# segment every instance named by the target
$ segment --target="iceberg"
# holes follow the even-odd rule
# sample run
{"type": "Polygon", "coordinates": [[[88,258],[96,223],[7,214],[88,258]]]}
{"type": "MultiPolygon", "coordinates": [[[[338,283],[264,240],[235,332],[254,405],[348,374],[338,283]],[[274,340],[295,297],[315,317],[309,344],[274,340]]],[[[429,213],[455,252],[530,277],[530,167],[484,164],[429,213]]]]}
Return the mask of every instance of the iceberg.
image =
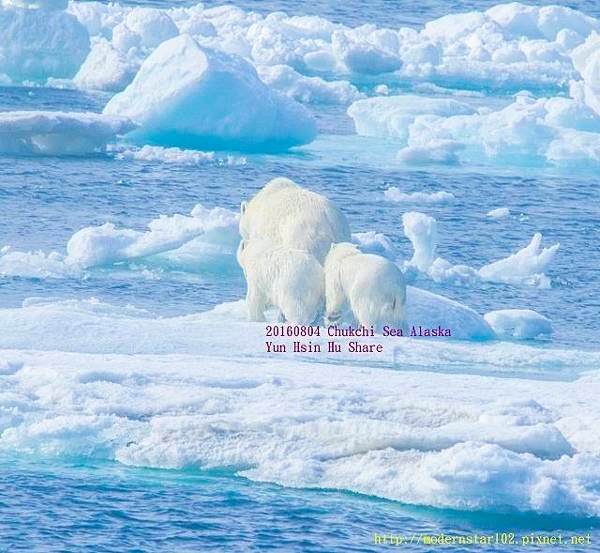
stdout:
{"type": "Polygon", "coordinates": [[[312,141],[317,134],[315,120],[301,105],[269,88],[260,80],[253,67],[241,58],[204,48],[188,35],[182,35],[162,43],[145,61],[133,81],[124,91],[113,96],[104,109],[105,114],[126,116],[140,124],[139,129],[129,135],[130,140],[157,145],[201,149],[279,150],[312,141]]]}
{"type": "Polygon", "coordinates": [[[86,28],[72,15],[62,10],[67,2],[45,0],[34,2],[22,0],[15,0],[11,2],[4,1],[0,7],[0,74],[4,74],[15,83],[28,82],[44,82],[49,78],[70,78],[74,76],[90,50],[90,40],[86,28]]]}
{"type": "Polygon", "coordinates": [[[84,155],[105,152],[108,141],[114,141],[116,136],[125,134],[136,128],[129,118],[85,112],[18,111],[13,112],[0,112],[0,152],[4,154],[23,155],[84,155]]]}

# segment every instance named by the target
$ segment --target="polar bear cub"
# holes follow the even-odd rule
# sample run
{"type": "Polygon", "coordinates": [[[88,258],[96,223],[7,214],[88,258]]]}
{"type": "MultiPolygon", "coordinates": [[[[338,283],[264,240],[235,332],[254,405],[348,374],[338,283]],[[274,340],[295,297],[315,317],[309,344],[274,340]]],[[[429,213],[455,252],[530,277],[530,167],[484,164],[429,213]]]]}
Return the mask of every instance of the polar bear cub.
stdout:
{"type": "Polygon", "coordinates": [[[344,216],[332,202],[323,196],[303,188],[287,178],[275,178],[268,183],[248,202],[242,202],[239,230],[243,240],[250,241],[257,239],[270,241],[271,243],[305,251],[315,256],[319,263],[323,263],[332,243],[349,241],[351,237],[349,226],[344,216]]]}
{"type": "Polygon", "coordinates": [[[256,239],[249,241],[242,239],[237,252],[237,259],[244,272],[247,283],[247,294],[246,298],[249,316],[251,321],[265,321],[265,309],[276,307],[287,322],[294,324],[312,324],[322,310],[324,301],[324,275],[322,266],[313,255],[305,251],[274,245],[267,240],[256,239]]]}
{"type": "Polygon", "coordinates": [[[404,325],[404,320],[406,297],[406,283],[402,272],[394,263],[378,255],[362,253],[354,244],[348,243],[332,244],[324,265],[326,293],[326,318],[335,322],[348,307],[359,324],[380,329],[384,324],[400,328],[404,325]]]}

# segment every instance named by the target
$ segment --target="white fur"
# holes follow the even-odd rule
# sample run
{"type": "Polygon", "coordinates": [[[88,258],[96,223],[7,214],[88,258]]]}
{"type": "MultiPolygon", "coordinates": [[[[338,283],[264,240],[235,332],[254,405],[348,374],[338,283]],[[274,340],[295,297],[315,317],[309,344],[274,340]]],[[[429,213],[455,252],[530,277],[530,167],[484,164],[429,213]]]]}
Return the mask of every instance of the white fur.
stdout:
{"type": "Polygon", "coordinates": [[[401,328],[404,324],[404,318],[406,298],[406,285],[402,272],[394,263],[378,255],[361,253],[354,244],[340,243],[332,246],[325,262],[326,302],[326,317],[330,320],[336,320],[345,311],[349,309],[360,325],[373,326],[378,329],[385,325],[401,328]]]}
{"type": "Polygon", "coordinates": [[[322,267],[315,257],[308,252],[279,246],[273,246],[268,240],[253,240],[248,242],[243,239],[238,248],[237,259],[244,271],[247,283],[247,304],[250,321],[265,321],[265,310],[272,306],[278,308],[286,321],[293,324],[310,324],[314,322],[323,306],[324,296],[324,276],[322,267]]]}
{"type": "Polygon", "coordinates": [[[243,239],[247,241],[257,239],[269,241],[274,244],[307,251],[315,256],[319,262],[323,263],[332,243],[349,241],[351,237],[349,226],[344,216],[331,201],[317,193],[304,189],[289,179],[277,178],[272,180],[248,202],[243,202],[241,207],[240,232],[243,239]]]}

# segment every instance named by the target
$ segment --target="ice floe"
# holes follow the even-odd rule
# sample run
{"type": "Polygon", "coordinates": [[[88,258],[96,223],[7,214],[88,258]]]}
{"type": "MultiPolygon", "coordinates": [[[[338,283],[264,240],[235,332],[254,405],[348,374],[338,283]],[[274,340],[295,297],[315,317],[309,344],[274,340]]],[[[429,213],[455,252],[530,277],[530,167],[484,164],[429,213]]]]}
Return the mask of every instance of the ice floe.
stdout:
{"type": "Polygon", "coordinates": [[[224,156],[219,155],[213,151],[186,150],[174,147],[168,148],[146,145],[140,148],[122,145],[114,145],[109,148],[110,153],[114,155],[116,159],[128,161],[155,162],[190,166],[208,164],[228,166],[241,165],[245,165],[248,160],[244,157],[230,155],[224,156]]]}
{"type": "Polygon", "coordinates": [[[499,337],[513,337],[519,339],[533,339],[539,336],[547,336],[552,334],[552,323],[548,318],[532,310],[526,309],[511,309],[492,311],[483,316],[499,337]]]}
{"type": "Polygon", "coordinates": [[[139,264],[153,268],[167,268],[192,272],[209,272],[230,271],[236,267],[235,252],[239,241],[238,224],[238,214],[220,207],[209,209],[198,203],[189,215],[175,214],[170,216],[164,215],[150,221],[145,231],[118,227],[111,223],[83,228],[72,235],[66,246],[66,254],[54,251],[49,253],[39,251],[24,252],[5,247],[0,250],[0,276],[8,277],[15,276],[29,278],[56,278],[81,277],[87,270],[113,267],[119,264],[139,264]]]}
{"type": "Polygon", "coordinates": [[[310,77],[304,76],[287,65],[276,65],[274,66],[258,66],[258,73],[262,80],[272,88],[302,103],[329,104],[349,104],[365,96],[360,93],[355,86],[346,81],[328,81],[316,76],[310,77]]]}
{"type": "Polygon", "coordinates": [[[124,117],[86,112],[16,111],[12,112],[0,112],[0,153],[6,154],[29,155],[84,155],[106,151],[107,142],[113,142],[118,135],[122,135],[133,130],[137,126],[129,119],[124,117]]]}
{"type": "Polygon", "coordinates": [[[399,203],[439,204],[443,204],[451,202],[455,200],[454,194],[445,191],[429,192],[410,192],[412,193],[403,192],[396,187],[391,187],[384,191],[384,197],[388,200],[399,203]]]}
{"type": "Polygon", "coordinates": [[[0,6],[0,72],[16,83],[26,82],[44,82],[49,78],[70,78],[75,75],[90,49],[90,40],[86,28],[72,15],[64,11],[66,2],[45,0],[34,2],[22,0],[5,1],[0,6]]]}
{"type": "Polygon", "coordinates": [[[185,34],[162,43],[145,61],[131,84],[122,92],[114,96],[104,109],[104,113],[129,117],[141,126],[130,138],[157,145],[189,148],[224,147],[248,149],[279,149],[309,142],[316,136],[316,125],[309,113],[298,103],[268,88],[259,78],[254,68],[241,58],[201,47],[196,41],[185,34]]]}
{"type": "Polygon", "coordinates": [[[535,99],[527,95],[518,95],[514,102],[499,110],[480,108],[477,112],[465,103],[449,100],[404,95],[356,101],[348,109],[348,114],[353,118],[357,134],[365,136],[386,137],[404,147],[399,150],[399,158],[408,163],[434,163],[451,164],[463,159],[475,161],[488,159],[498,163],[526,164],[545,163],[557,164],[572,163],[595,164],[599,161],[600,117],[590,107],[576,99],[558,97],[535,99]]]}
{"type": "Polygon", "coordinates": [[[489,211],[486,215],[491,218],[496,219],[500,219],[508,217],[510,214],[510,210],[506,207],[501,207],[489,211]]]}
{"type": "Polygon", "coordinates": [[[485,265],[479,269],[466,265],[455,265],[441,257],[436,257],[437,243],[437,221],[431,216],[418,212],[407,212],[403,214],[404,233],[413,246],[413,257],[405,264],[407,268],[414,267],[438,282],[447,282],[460,285],[467,285],[485,281],[521,286],[525,285],[549,288],[551,284],[550,279],[545,273],[560,247],[558,243],[545,248],[541,246],[542,234],[536,232],[527,246],[505,258],[485,265]]]}
{"type": "Polygon", "coordinates": [[[598,353],[541,349],[509,343],[462,343],[402,338],[385,343],[394,350],[367,360],[327,355],[310,357],[287,354],[274,356],[263,353],[264,325],[235,320],[239,305],[225,305],[210,313],[160,320],[143,311],[93,302],[29,302],[20,309],[0,309],[1,346],[22,348],[0,352],[0,450],[48,456],[81,456],[155,468],[228,468],[250,479],[297,487],[348,490],[413,504],[475,511],[494,510],[598,516],[600,507],[595,487],[600,474],[600,444],[591,430],[600,420],[595,400],[600,382],[597,370],[581,374],[583,368],[598,365],[598,353]],[[435,372],[434,366],[463,370],[466,363],[476,371],[470,374],[435,372]],[[235,352],[231,347],[231,334],[237,336],[235,352]],[[581,418],[581,402],[590,408],[581,418]],[[528,371],[546,378],[529,379],[528,371]]]}

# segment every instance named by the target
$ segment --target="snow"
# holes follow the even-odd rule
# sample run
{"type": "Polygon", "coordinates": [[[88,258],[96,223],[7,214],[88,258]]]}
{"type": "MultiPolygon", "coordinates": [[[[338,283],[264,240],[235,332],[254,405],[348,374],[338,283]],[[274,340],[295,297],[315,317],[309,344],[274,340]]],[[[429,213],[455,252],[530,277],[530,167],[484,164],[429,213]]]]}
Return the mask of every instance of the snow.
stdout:
{"type": "Polygon", "coordinates": [[[87,29],[73,16],[63,11],[63,2],[51,2],[46,0],[39,2],[3,2],[0,8],[0,74],[4,74],[15,83],[27,82],[43,82],[50,78],[70,78],[74,76],[90,49],[90,43],[87,29]],[[35,9],[39,6],[44,9],[35,9]]]}
{"type": "Polygon", "coordinates": [[[128,119],[123,117],[85,112],[18,111],[12,112],[0,112],[0,152],[5,154],[34,155],[84,155],[105,151],[107,143],[115,140],[116,135],[122,135],[134,129],[135,125],[128,119]]]}
{"type": "Polygon", "coordinates": [[[92,49],[74,77],[73,82],[78,88],[99,90],[118,91],[124,89],[133,79],[138,69],[137,63],[130,61],[116,49],[105,38],[100,38],[92,45],[92,49]]]}
{"type": "Polygon", "coordinates": [[[313,119],[301,105],[269,89],[258,77],[253,67],[240,58],[204,48],[186,34],[162,43],[145,61],[131,84],[122,92],[112,97],[103,113],[127,116],[139,123],[141,127],[130,137],[134,140],[164,146],[173,146],[187,148],[224,147],[248,149],[279,149],[309,142],[316,136],[316,127],[313,119]]]}
{"type": "Polygon", "coordinates": [[[507,309],[487,312],[484,317],[499,337],[511,337],[523,340],[534,339],[540,336],[552,335],[552,322],[547,318],[532,310],[526,309],[507,309]]]}
{"type": "Polygon", "coordinates": [[[598,353],[542,349],[511,343],[450,341],[403,338],[375,338],[385,346],[385,353],[358,361],[347,354],[303,357],[291,354],[269,355],[263,351],[264,325],[243,322],[239,303],[223,305],[211,312],[173,318],[156,318],[147,312],[90,301],[49,302],[28,300],[21,309],[1,309],[0,363],[2,428],[0,450],[46,456],[83,456],[154,468],[232,468],[246,478],[297,487],[347,490],[418,505],[479,511],[565,513],[596,517],[600,512],[595,486],[600,476],[600,444],[591,430],[600,420],[596,399],[599,384],[598,353]],[[231,352],[231,335],[236,335],[236,353],[231,352]],[[587,406],[585,417],[581,417],[581,403],[587,406]],[[465,375],[465,364],[474,370],[465,375]]]}

